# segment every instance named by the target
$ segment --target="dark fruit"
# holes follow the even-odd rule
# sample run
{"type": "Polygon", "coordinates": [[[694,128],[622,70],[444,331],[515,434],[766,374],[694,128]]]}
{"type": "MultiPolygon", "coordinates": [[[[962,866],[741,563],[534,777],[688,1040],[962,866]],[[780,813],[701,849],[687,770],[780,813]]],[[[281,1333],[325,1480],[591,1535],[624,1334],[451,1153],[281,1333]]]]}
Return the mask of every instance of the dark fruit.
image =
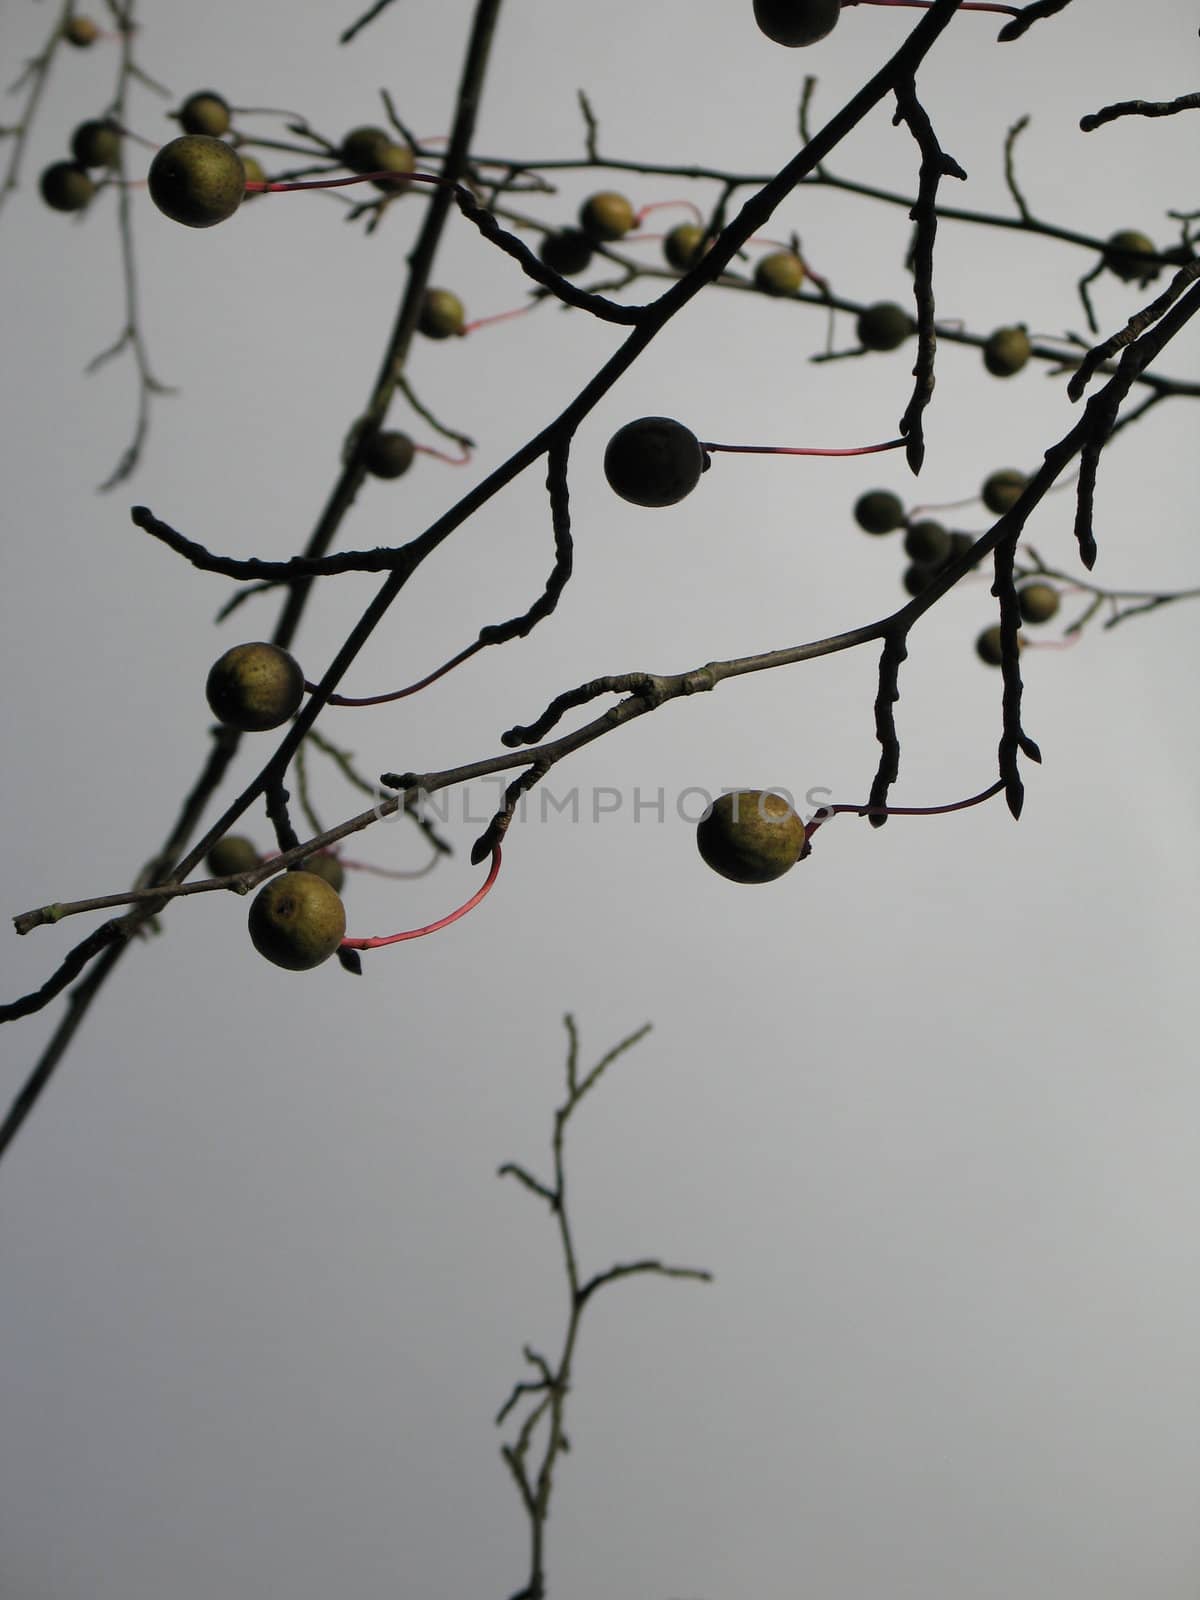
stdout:
{"type": "Polygon", "coordinates": [[[231,124],[231,110],[227,102],[219,95],[211,91],[203,91],[192,94],[183,104],[178,114],[178,119],[185,133],[217,137],[227,132],[231,124]]]}
{"type": "Polygon", "coordinates": [[[905,569],[902,580],[904,587],[909,595],[915,598],[927,588],[937,575],[937,568],[928,565],[919,563],[913,563],[905,569]]]}
{"type": "Polygon", "coordinates": [[[245,194],[245,170],[242,160],[231,146],[212,136],[184,135],[168,143],[157,153],[149,169],[148,184],[151,197],[158,208],[171,219],[189,227],[201,228],[212,226],[225,220],[237,210],[245,194]]]}
{"type": "Polygon", "coordinates": [[[903,505],[899,498],[889,491],[877,490],[865,493],[856,501],[853,514],[860,528],[873,535],[883,535],[893,531],[901,525],[904,519],[903,505]]]}
{"type": "Polygon", "coordinates": [[[861,345],[868,350],[880,352],[893,351],[901,345],[915,332],[916,326],[910,315],[898,304],[887,302],[880,302],[867,307],[858,317],[856,326],[857,336],[861,345]]]}
{"type": "Polygon", "coordinates": [[[91,45],[99,35],[99,27],[90,17],[76,15],[63,24],[62,36],[72,45],[78,48],[85,48],[91,45]]]}
{"type": "Polygon", "coordinates": [[[804,268],[800,257],[794,251],[786,250],[771,253],[761,258],[755,267],[754,280],[758,289],[775,296],[791,296],[798,292],[804,277],[804,268]]]}
{"type": "Polygon", "coordinates": [[[334,954],[345,935],[345,910],[337,891],[322,877],[310,871],[287,871],[265,883],[250,907],[248,922],[251,939],[258,952],[277,965],[293,972],[313,969],[334,954]]]}
{"type": "Polygon", "coordinates": [[[950,548],[943,565],[958,559],[972,548],[975,543],[975,539],[971,534],[961,531],[951,531],[950,536],[950,548]]]}
{"type": "Polygon", "coordinates": [[[679,271],[687,271],[701,259],[705,240],[705,231],[700,225],[684,223],[678,225],[669,231],[664,240],[664,253],[668,264],[679,271]]]}
{"type": "Polygon", "coordinates": [[[933,520],[922,520],[911,525],[907,530],[904,541],[904,549],[913,562],[925,566],[935,566],[947,559],[951,549],[951,535],[943,525],[933,520]]]}
{"type": "MultiPolygon", "coordinates": [[[[1001,624],[994,624],[981,632],[976,641],[976,652],[980,659],[989,666],[1000,666],[1002,662],[1001,624]]],[[[1023,642],[1018,636],[1018,653],[1022,647],[1023,642]]]]}
{"type": "Polygon", "coordinates": [[[678,503],[694,489],[705,466],[705,455],[696,436],[679,422],[666,417],[643,417],[625,425],[614,434],[605,450],[604,471],[609,484],[618,495],[631,503],[648,507],[660,507],[678,503]]]}
{"type": "Polygon", "coordinates": [[[840,0],[754,0],[754,16],[760,30],[774,42],[790,47],[808,46],[827,36],[836,25],[840,14],[840,0]]]}
{"type": "Polygon", "coordinates": [[[412,464],[415,453],[414,441],[406,434],[398,431],[384,431],[375,434],[364,448],[363,463],[369,473],[383,479],[395,479],[404,474],[412,464]]]}
{"type": "Polygon", "coordinates": [[[1027,364],[1033,350],[1026,329],[1022,325],[998,328],[988,339],[983,348],[983,360],[988,372],[999,377],[1012,376],[1027,364]]]}
{"type": "Polygon", "coordinates": [[[1159,275],[1160,267],[1154,258],[1157,253],[1153,242],[1144,234],[1135,230],[1121,230],[1111,236],[1104,249],[1104,265],[1123,281],[1147,284],[1159,275]]]}
{"type": "Polygon", "coordinates": [[[64,212],[82,211],[88,204],[95,192],[95,185],[83,167],[73,162],[57,162],[45,169],[40,178],[39,186],[43,201],[53,209],[64,212]]]}
{"type": "Polygon", "coordinates": [[[721,795],[698,825],[696,838],[701,857],[714,871],[735,882],[753,884],[769,882],[783,875],[798,861],[805,844],[805,825],[784,798],[769,791],[747,791],[721,795]]]}
{"type": "Polygon", "coordinates": [[[1051,620],[1060,608],[1060,593],[1050,584],[1039,581],[1033,581],[1024,585],[1018,592],[1018,602],[1021,615],[1026,622],[1036,625],[1051,620]]]}
{"type": "Polygon", "coordinates": [[[635,226],[636,216],[631,202],[623,195],[610,191],[601,191],[591,196],[582,206],[579,215],[580,226],[589,239],[596,243],[610,243],[620,239],[635,226]]]}
{"type": "Polygon", "coordinates": [[[225,877],[252,870],[260,864],[260,857],[252,842],[244,836],[226,835],[213,845],[206,859],[206,865],[210,875],[214,877],[225,877]]]}
{"type": "Polygon", "coordinates": [[[465,310],[459,298],[449,291],[434,288],[426,291],[418,322],[418,329],[429,338],[443,340],[463,333],[465,322],[465,310]]]}
{"type": "Polygon", "coordinates": [[[593,246],[586,234],[576,229],[566,229],[545,235],[539,251],[539,257],[543,264],[562,276],[573,276],[586,270],[593,258],[593,246]]]}
{"type": "Polygon", "coordinates": [[[221,722],[245,731],[263,731],[280,726],[296,712],[304,696],[304,678],[299,666],[291,654],[265,641],[237,645],[225,652],[210,669],[205,687],[210,708],[221,722]]]}
{"type": "Polygon", "coordinates": [[[345,870],[339,859],[334,855],[326,851],[321,851],[305,859],[301,864],[302,870],[322,878],[326,882],[336,891],[340,893],[345,880],[345,870]]]}
{"type": "MultiPolygon", "coordinates": [[[[352,130],[343,141],[339,151],[341,162],[353,171],[361,173],[394,172],[401,178],[413,172],[416,158],[407,143],[400,143],[384,129],[373,126],[362,126],[352,130]]],[[[377,180],[377,188],[396,189],[410,187],[398,181],[377,180]]]]}
{"type": "Polygon", "coordinates": [[[991,474],[982,485],[981,497],[986,508],[996,515],[1002,515],[1010,509],[1027,486],[1028,477],[1015,469],[1001,469],[991,474]]]}
{"type": "Polygon", "coordinates": [[[101,168],[113,166],[117,163],[120,150],[120,132],[114,123],[104,120],[89,120],[79,125],[74,131],[71,141],[71,150],[76,162],[84,168],[101,168]]]}

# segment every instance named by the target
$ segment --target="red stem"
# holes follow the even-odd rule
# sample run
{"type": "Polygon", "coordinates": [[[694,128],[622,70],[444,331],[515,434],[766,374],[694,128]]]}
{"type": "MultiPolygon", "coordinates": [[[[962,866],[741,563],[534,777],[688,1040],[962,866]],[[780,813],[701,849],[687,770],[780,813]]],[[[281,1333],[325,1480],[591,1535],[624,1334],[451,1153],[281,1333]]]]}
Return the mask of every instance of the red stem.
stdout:
{"type": "Polygon", "coordinates": [[[372,949],[425,936],[440,930],[464,916],[476,907],[490,891],[495,882],[501,866],[501,847],[497,845],[493,848],[491,868],[483,885],[467,902],[446,916],[426,926],[390,935],[358,938],[347,937],[342,940],[341,948],[360,950],[372,949]]]}
{"type": "Polygon", "coordinates": [[[984,791],[966,799],[946,804],[927,807],[912,807],[842,803],[828,804],[820,808],[821,814],[806,826],[805,843],[821,825],[835,814],[852,813],[860,816],[877,815],[932,815],[943,814],[975,806],[1002,792],[1006,783],[1001,779],[984,791]]]}
{"type": "MultiPolygon", "coordinates": [[[[990,3],[986,0],[964,0],[959,9],[998,13],[1014,16],[1020,15],[1019,8],[1004,4],[990,3]]],[[[842,0],[843,5],[865,4],[906,6],[927,9],[933,4],[933,0],[842,0]]]]}
{"type": "Polygon", "coordinates": [[[879,444],[848,448],[785,447],[746,445],[736,445],[702,442],[700,447],[707,452],[748,453],[768,453],[807,456],[854,456],[881,452],[903,447],[907,441],[902,437],[879,444]]]}
{"type": "MultiPolygon", "coordinates": [[[[416,694],[442,677],[483,648],[483,641],[477,640],[426,677],[403,689],[367,697],[353,697],[331,694],[327,698],[326,704],[347,707],[360,707],[384,704],[416,694]]],[[[308,693],[315,693],[317,686],[306,680],[305,688],[308,693]]]]}

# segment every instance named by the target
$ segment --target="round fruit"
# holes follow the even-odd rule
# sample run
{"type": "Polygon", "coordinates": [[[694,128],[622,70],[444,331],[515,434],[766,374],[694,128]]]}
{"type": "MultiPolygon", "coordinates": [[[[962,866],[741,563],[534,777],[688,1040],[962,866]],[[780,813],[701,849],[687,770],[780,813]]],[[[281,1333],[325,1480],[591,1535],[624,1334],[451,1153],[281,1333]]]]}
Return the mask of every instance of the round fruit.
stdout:
{"type": "Polygon", "coordinates": [[[217,841],[210,850],[206,859],[206,865],[211,877],[225,877],[252,870],[261,864],[259,855],[250,838],[237,835],[226,835],[217,841]]]}
{"type": "Polygon", "coordinates": [[[339,894],[345,881],[345,869],[337,857],[327,851],[321,851],[303,860],[302,869],[321,878],[331,886],[339,894]]]}
{"type": "Polygon", "coordinates": [[[429,338],[443,340],[463,333],[465,324],[465,310],[461,301],[450,291],[435,288],[426,290],[418,322],[418,329],[429,338]]]}
{"type": "Polygon", "coordinates": [[[921,563],[912,563],[906,568],[902,579],[903,585],[909,595],[915,598],[927,588],[936,576],[936,568],[921,563]]]}
{"type": "Polygon", "coordinates": [[[322,877],[308,870],[291,870],[273,878],[262,887],[251,904],[248,921],[250,936],[257,951],[275,964],[293,972],[313,969],[333,955],[345,936],[345,909],[335,889],[322,877]]]}
{"type": "Polygon", "coordinates": [[[304,695],[303,673],[294,658],[281,648],[267,642],[254,642],[236,646],[225,652],[210,669],[205,687],[209,707],[221,722],[245,731],[262,731],[278,727],[291,718],[299,707],[304,695]]]}
{"type": "Polygon", "coordinates": [[[545,235],[540,246],[539,257],[543,264],[563,276],[573,276],[586,270],[592,260],[593,252],[592,243],[582,231],[570,228],[545,235]]]}
{"type": "Polygon", "coordinates": [[[904,519],[903,505],[899,498],[889,491],[877,490],[865,493],[856,501],[853,514],[860,528],[873,535],[883,535],[893,531],[901,525],[904,519]]]}
{"type": "Polygon", "coordinates": [[[1144,234],[1135,230],[1121,230],[1111,236],[1104,249],[1104,265],[1123,281],[1147,283],[1159,275],[1160,267],[1154,258],[1157,252],[1153,242],[1144,234]]]}
{"type": "Polygon", "coordinates": [[[895,350],[915,333],[916,325],[911,317],[900,305],[889,302],[879,302],[868,307],[859,315],[856,326],[857,336],[861,345],[868,350],[882,352],[895,350]]]}
{"type": "Polygon", "coordinates": [[[88,120],[79,125],[74,131],[71,141],[72,154],[79,165],[86,168],[101,168],[114,166],[119,158],[120,146],[120,132],[114,123],[104,120],[88,120]]]}
{"type": "Polygon", "coordinates": [[[589,239],[596,243],[610,243],[620,239],[635,226],[636,216],[631,202],[623,195],[610,191],[602,191],[593,195],[583,203],[579,215],[580,226],[589,239]]]}
{"type": "Polygon", "coordinates": [[[1023,586],[1018,592],[1018,602],[1021,616],[1027,623],[1038,624],[1051,620],[1060,608],[1060,598],[1058,591],[1050,584],[1035,580],[1023,586]]]}
{"type": "MultiPolygon", "coordinates": [[[[416,158],[407,143],[400,143],[384,129],[374,126],[361,126],[352,130],[343,141],[339,151],[340,161],[353,171],[361,173],[393,172],[402,177],[413,172],[416,158]]],[[[399,182],[392,183],[387,180],[377,180],[377,188],[392,189],[409,187],[399,182]]]]}
{"type": "MultiPolygon", "coordinates": [[[[245,183],[265,183],[268,177],[262,165],[254,156],[239,151],[239,158],[243,165],[245,183]]],[[[248,199],[256,195],[261,191],[248,191],[246,197],[248,199]]]]}
{"type": "Polygon", "coordinates": [[[95,185],[83,167],[73,162],[64,161],[53,164],[42,172],[39,184],[41,195],[46,204],[56,210],[66,212],[80,211],[87,206],[95,192],[95,185]]]}
{"type": "Polygon", "coordinates": [[[804,269],[801,258],[793,251],[785,250],[771,253],[761,258],[755,267],[754,280],[758,289],[775,296],[791,296],[797,293],[803,281],[804,269]]]}
{"type": "Polygon", "coordinates": [[[697,438],[691,431],[673,419],[653,416],[640,418],[625,425],[612,436],[605,451],[604,470],[610,487],[625,500],[641,506],[660,507],[678,503],[694,489],[706,464],[705,455],[697,438]]]}
{"type": "Polygon", "coordinates": [[[84,16],[75,16],[65,21],[62,31],[63,37],[72,45],[78,48],[84,48],[91,45],[99,35],[99,27],[91,18],[84,16]]]}
{"type": "Polygon", "coordinates": [[[971,534],[961,531],[951,531],[950,536],[950,548],[943,564],[958,559],[973,547],[975,540],[971,534]]]}
{"type": "Polygon", "coordinates": [[[696,839],[701,856],[712,869],[734,882],[752,884],[769,882],[783,875],[798,861],[805,844],[805,824],[784,798],[770,791],[751,790],[721,795],[698,825],[696,839]]]}
{"type": "Polygon", "coordinates": [[[1014,469],[1000,469],[989,476],[982,486],[981,497],[986,508],[996,515],[1002,515],[1010,509],[1024,490],[1029,480],[1026,475],[1014,469]]]}
{"type": "Polygon", "coordinates": [[[827,36],[837,23],[840,13],[840,0],[754,0],[754,17],[761,31],[774,42],[790,47],[798,47],[812,44],[827,36]]]}
{"type": "Polygon", "coordinates": [[[171,219],[184,225],[197,228],[212,226],[226,219],[236,211],[245,194],[245,168],[236,151],[218,138],[199,135],[184,135],[162,146],[149,168],[148,184],[151,197],[158,208],[171,219]]]}
{"type": "Polygon", "coordinates": [[[911,525],[907,530],[904,541],[904,549],[913,562],[925,566],[935,566],[947,559],[951,549],[951,535],[943,525],[933,520],[922,520],[911,525]]]}
{"type": "Polygon", "coordinates": [[[398,431],[384,431],[375,434],[366,445],[363,455],[363,462],[366,470],[375,476],[384,479],[395,479],[404,474],[412,464],[415,453],[414,441],[406,434],[398,431]]]}
{"type": "Polygon", "coordinates": [[[183,104],[178,114],[178,119],[185,133],[217,137],[227,132],[231,124],[231,109],[227,102],[219,95],[212,91],[203,91],[192,94],[183,104]]]}
{"type": "MultiPolygon", "coordinates": [[[[1001,624],[993,624],[978,635],[976,643],[976,651],[980,659],[989,666],[1000,666],[1002,662],[1001,624]]],[[[1024,643],[1018,636],[1018,653],[1024,643]]]]}
{"type": "Polygon", "coordinates": [[[664,253],[668,264],[679,271],[687,271],[699,261],[704,251],[705,229],[696,224],[682,223],[670,230],[664,240],[664,253]]]}
{"type": "Polygon", "coordinates": [[[1000,377],[1012,376],[1022,369],[1030,358],[1033,349],[1024,326],[1010,326],[998,329],[988,338],[983,348],[984,364],[990,374],[1000,377]]]}

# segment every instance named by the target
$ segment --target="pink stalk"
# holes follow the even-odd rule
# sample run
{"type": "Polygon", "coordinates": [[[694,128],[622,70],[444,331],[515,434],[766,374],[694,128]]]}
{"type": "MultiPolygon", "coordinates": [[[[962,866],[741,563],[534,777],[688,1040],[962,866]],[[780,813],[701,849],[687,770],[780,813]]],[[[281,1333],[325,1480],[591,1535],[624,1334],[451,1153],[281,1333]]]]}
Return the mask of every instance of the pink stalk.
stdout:
{"type": "Polygon", "coordinates": [[[533,300],[519,308],[481,318],[465,323],[461,331],[464,336],[483,327],[526,315],[541,302],[533,300]]]}
{"type": "Polygon", "coordinates": [[[387,936],[380,936],[356,938],[348,937],[342,940],[341,947],[358,950],[373,949],[425,936],[438,931],[466,915],[482,901],[494,885],[501,866],[501,847],[497,845],[493,848],[491,868],[483,885],[467,902],[446,916],[428,925],[387,936]]]}
{"type": "Polygon", "coordinates": [[[749,445],[736,445],[702,442],[700,447],[707,452],[748,453],[766,453],[808,456],[854,456],[881,452],[903,447],[907,441],[901,437],[879,444],[849,448],[784,447],[749,445]]]}
{"type": "Polygon", "coordinates": [[[640,227],[646,216],[657,210],[685,208],[691,212],[694,220],[698,225],[703,225],[705,219],[699,208],[691,201],[683,199],[653,202],[642,207],[635,213],[636,223],[640,227]]]}
{"type": "MultiPolygon", "coordinates": [[[[1020,15],[1019,8],[1004,4],[990,3],[986,0],[964,0],[959,9],[1006,14],[1012,16],[1020,15]]],[[[906,6],[927,9],[933,4],[933,0],[842,0],[842,6],[862,4],[906,6]]]]}
{"type": "Polygon", "coordinates": [[[458,467],[468,464],[472,458],[469,450],[463,447],[461,455],[456,457],[432,447],[415,443],[414,450],[454,466],[458,467]]]}
{"type": "MultiPolygon", "coordinates": [[[[483,647],[483,641],[477,640],[426,677],[411,685],[399,690],[368,697],[353,697],[330,694],[326,703],[330,705],[348,707],[358,707],[378,705],[408,697],[421,691],[468,659],[483,647]]],[[[308,693],[315,693],[317,686],[306,680],[305,688],[308,693]]]]}
{"type": "Polygon", "coordinates": [[[851,813],[861,816],[876,815],[903,815],[920,816],[944,814],[978,805],[1000,793],[1006,787],[1002,778],[984,791],[966,799],[946,804],[927,807],[912,807],[843,803],[828,804],[820,808],[820,814],[806,826],[805,838],[806,844],[816,830],[834,814],[851,813]]]}

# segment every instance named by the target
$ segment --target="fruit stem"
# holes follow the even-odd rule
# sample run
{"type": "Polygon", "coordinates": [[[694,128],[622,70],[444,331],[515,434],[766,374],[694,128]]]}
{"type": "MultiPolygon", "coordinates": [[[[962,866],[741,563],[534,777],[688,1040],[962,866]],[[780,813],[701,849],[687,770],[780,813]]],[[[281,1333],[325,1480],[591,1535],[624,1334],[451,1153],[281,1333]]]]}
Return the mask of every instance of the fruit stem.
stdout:
{"type": "Polygon", "coordinates": [[[431,446],[415,444],[413,449],[417,452],[422,453],[456,467],[468,464],[472,459],[470,451],[464,448],[459,456],[452,456],[431,446]]]}
{"type": "MultiPolygon", "coordinates": [[[[476,640],[433,672],[415,683],[399,690],[368,697],[352,697],[332,694],[327,697],[326,704],[345,707],[360,707],[384,704],[416,694],[430,685],[468,659],[483,647],[483,641],[476,640]]],[[[308,693],[315,693],[317,686],[306,680],[305,688],[308,693]]]]}
{"type": "Polygon", "coordinates": [[[691,200],[677,199],[650,203],[640,208],[635,214],[635,222],[639,228],[647,216],[656,210],[684,208],[688,209],[697,225],[703,226],[706,220],[700,209],[691,200]]]}
{"type": "MultiPolygon", "coordinates": [[[[1019,8],[1005,4],[991,3],[987,0],[964,0],[959,9],[998,13],[1014,16],[1020,15],[1019,8]]],[[[842,6],[862,4],[907,6],[927,9],[933,4],[933,0],[842,0],[842,6]]]]}
{"type": "Polygon", "coordinates": [[[806,844],[816,830],[834,815],[844,813],[852,813],[860,816],[927,815],[943,814],[975,806],[1002,792],[1005,787],[1005,780],[1001,779],[987,789],[966,799],[946,804],[927,807],[913,807],[843,803],[834,803],[823,806],[813,820],[806,825],[805,836],[806,844]]]}
{"type": "Polygon", "coordinates": [[[504,312],[473,320],[464,324],[460,332],[464,336],[485,326],[527,315],[540,301],[532,300],[523,306],[504,312]]]}
{"type": "Polygon", "coordinates": [[[484,883],[468,901],[446,916],[428,925],[387,936],[361,937],[347,937],[342,940],[340,947],[358,950],[372,949],[428,935],[440,930],[466,915],[482,901],[494,885],[501,866],[501,847],[497,844],[493,849],[491,867],[484,883]]]}
{"type": "Polygon", "coordinates": [[[884,443],[850,448],[785,447],[778,446],[737,445],[702,442],[700,447],[707,452],[748,453],[768,453],[807,456],[854,456],[881,452],[903,447],[907,441],[902,437],[884,443]]]}

